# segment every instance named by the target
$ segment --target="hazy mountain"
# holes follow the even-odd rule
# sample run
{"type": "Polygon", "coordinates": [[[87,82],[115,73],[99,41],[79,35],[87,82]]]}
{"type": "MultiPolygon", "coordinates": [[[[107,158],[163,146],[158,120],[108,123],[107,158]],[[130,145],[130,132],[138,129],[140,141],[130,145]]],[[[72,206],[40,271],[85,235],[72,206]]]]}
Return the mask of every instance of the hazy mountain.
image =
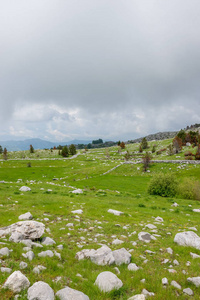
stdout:
{"type": "Polygon", "coordinates": [[[83,140],[74,140],[66,142],[52,142],[44,140],[38,138],[34,138],[32,139],[28,139],[21,141],[16,141],[12,140],[8,141],[0,141],[0,145],[4,148],[6,147],[8,151],[12,151],[29,150],[30,145],[31,145],[35,148],[33,149],[41,149],[48,148],[46,149],[52,148],[55,146],[61,145],[80,144],[86,144],[91,143],[91,141],[83,140]]]}

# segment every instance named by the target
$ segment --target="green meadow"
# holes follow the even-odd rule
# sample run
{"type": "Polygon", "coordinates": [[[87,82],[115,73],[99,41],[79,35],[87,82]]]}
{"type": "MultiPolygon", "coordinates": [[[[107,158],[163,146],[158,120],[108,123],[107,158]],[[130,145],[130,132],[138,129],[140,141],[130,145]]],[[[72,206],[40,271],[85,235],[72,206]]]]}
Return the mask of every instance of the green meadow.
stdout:
{"type": "MultiPolygon", "coordinates": [[[[156,294],[151,299],[200,299],[200,289],[187,281],[188,277],[200,276],[200,258],[192,259],[190,252],[200,254],[200,250],[188,247],[179,246],[173,242],[177,232],[188,231],[191,226],[197,229],[196,233],[200,236],[200,214],[192,210],[200,207],[199,201],[192,199],[182,199],[178,196],[169,198],[159,196],[149,195],[148,188],[151,178],[160,172],[173,174],[180,183],[186,178],[199,181],[200,177],[200,165],[187,164],[187,160],[183,164],[161,163],[152,163],[149,168],[149,172],[144,173],[141,161],[142,154],[138,152],[139,144],[128,144],[125,149],[119,151],[118,146],[105,149],[80,150],[77,157],[70,159],[59,156],[57,150],[37,150],[32,154],[26,151],[8,153],[8,160],[0,160],[0,228],[18,222],[18,216],[29,211],[33,216],[33,220],[42,222],[49,231],[42,235],[52,237],[57,244],[50,246],[43,246],[42,251],[49,249],[55,250],[61,254],[61,260],[57,256],[42,258],[38,257],[41,248],[33,248],[35,257],[31,262],[22,256],[24,244],[9,242],[9,239],[0,239],[0,249],[6,246],[13,250],[8,258],[1,258],[0,267],[12,268],[12,272],[20,270],[19,265],[21,261],[28,262],[28,267],[21,271],[29,280],[31,285],[37,281],[44,281],[52,287],[55,293],[66,286],[83,292],[92,300],[122,299],[124,300],[141,293],[144,288],[156,294]],[[86,249],[99,249],[103,244],[109,246],[112,250],[119,249],[123,247],[132,254],[131,262],[136,264],[140,269],[136,271],[129,271],[126,264],[117,266],[121,274],[116,273],[116,265],[104,266],[99,266],[88,260],[78,260],[75,256],[77,252],[86,249]],[[123,283],[123,287],[108,293],[102,293],[94,283],[99,273],[105,271],[114,272],[123,283]],[[142,231],[153,232],[144,225],[153,224],[158,228],[155,234],[156,240],[151,240],[148,244],[138,240],[138,233],[142,231]],[[125,161],[124,153],[127,149],[131,153],[130,161],[138,163],[120,164],[125,161]],[[39,264],[47,268],[36,275],[32,269],[39,264]],[[195,294],[191,297],[183,293],[183,289],[190,287],[195,294]],[[108,208],[124,212],[119,217],[108,212],[108,208]],[[182,286],[181,290],[177,289],[170,284],[172,280],[176,281],[182,286]],[[18,191],[23,186],[31,187],[31,191],[25,192],[18,191]],[[169,285],[163,287],[161,280],[165,277],[169,280],[169,285]],[[119,245],[115,245],[111,242],[117,238],[124,242],[119,245]],[[79,188],[83,190],[83,194],[73,194],[72,191],[79,188]],[[71,211],[80,209],[84,212],[78,216],[71,211]],[[154,221],[159,215],[164,221],[160,223],[154,221]],[[166,250],[170,246],[173,250],[173,254],[169,254],[166,250]],[[58,250],[57,246],[63,244],[63,250],[58,250]],[[155,253],[149,254],[144,251],[150,250],[155,253]],[[176,207],[171,206],[176,202],[180,205],[176,207]],[[174,259],[178,261],[179,265],[173,264],[174,259]],[[69,222],[74,224],[70,227],[66,226],[69,222]],[[169,269],[173,269],[177,272],[170,273],[169,269]],[[166,264],[162,262],[166,259],[170,259],[166,264]]],[[[152,160],[173,160],[184,159],[184,152],[189,149],[195,153],[195,148],[185,147],[180,154],[169,156],[166,149],[159,154],[153,153],[152,160]]],[[[150,142],[149,152],[153,145],[157,145],[156,150],[165,149],[172,140],[162,141],[150,142]]],[[[11,291],[0,288],[0,299],[14,299],[14,295],[11,291]]],[[[1,287],[10,274],[0,272],[1,287]]],[[[23,291],[17,299],[27,299],[27,291],[23,291]]]]}

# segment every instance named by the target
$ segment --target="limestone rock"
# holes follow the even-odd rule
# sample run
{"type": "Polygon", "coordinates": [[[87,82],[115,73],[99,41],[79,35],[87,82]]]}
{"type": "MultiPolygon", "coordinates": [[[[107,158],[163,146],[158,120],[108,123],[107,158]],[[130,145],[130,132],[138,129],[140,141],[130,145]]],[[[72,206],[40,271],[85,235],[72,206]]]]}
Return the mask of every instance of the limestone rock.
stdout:
{"type": "Polygon", "coordinates": [[[121,216],[119,215],[123,214],[123,212],[111,209],[109,209],[108,212],[113,214],[117,216],[121,216]]]}
{"type": "Polygon", "coordinates": [[[175,287],[176,288],[181,290],[181,286],[175,281],[173,281],[175,280],[171,281],[171,285],[175,287]]]}
{"type": "Polygon", "coordinates": [[[33,218],[32,214],[30,212],[26,212],[28,213],[23,214],[18,217],[19,220],[32,220],[33,218]]]}
{"type": "Polygon", "coordinates": [[[175,242],[179,245],[184,246],[188,246],[193,247],[199,250],[200,250],[200,238],[197,234],[192,231],[186,231],[188,232],[183,232],[177,233],[174,239],[174,243],[175,242]]]}
{"type": "Polygon", "coordinates": [[[199,287],[200,285],[200,276],[196,277],[193,277],[189,278],[191,277],[187,278],[187,281],[192,283],[197,287],[199,287]]]}
{"type": "Polygon", "coordinates": [[[6,247],[5,247],[1,249],[0,250],[0,257],[7,256],[11,255],[10,254],[10,250],[6,247]]]}
{"type": "Polygon", "coordinates": [[[26,186],[22,186],[19,190],[23,192],[31,191],[31,188],[30,188],[26,186]]]}
{"type": "Polygon", "coordinates": [[[10,241],[18,242],[22,240],[27,239],[34,240],[40,238],[43,234],[45,229],[45,225],[43,223],[35,221],[20,221],[18,222],[13,224],[9,226],[2,228],[0,228],[0,237],[8,235],[12,235],[10,237],[10,241]]]}
{"type": "Polygon", "coordinates": [[[145,241],[143,242],[149,243],[152,239],[155,240],[156,240],[156,238],[147,232],[140,232],[138,235],[138,237],[140,241],[145,241]]]}
{"type": "Polygon", "coordinates": [[[95,251],[90,253],[90,258],[92,262],[98,265],[110,265],[114,263],[115,259],[114,259],[112,251],[108,246],[104,245],[103,246],[95,251]]]}
{"type": "Polygon", "coordinates": [[[183,292],[186,294],[190,296],[194,295],[193,291],[189,288],[185,288],[187,289],[183,289],[183,292]]]}
{"type": "Polygon", "coordinates": [[[133,296],[129,298],[127,299],[129,300],[145,300],[146,299],[145,295],[141,294],[138,294],[133,296]]]}
{"type": "Polygon", "coordinates": [[[42,281],[39,281],[35,283],[28,289],[28,300],[48,300],[53,300],[55,299],[54,294],[54,292],[52,288],[46,283],[42,281]]]}
{"type": "Polygon", "coordinates": [[[139,268],[135,263],[130,263],[128,266],[128,270],[132,271],[136,271],[140,269],[139,268]]]}
{"type": "Polygon", "coordinates": [[[162,284],[164,285],[168,285],[168,279],[165,277],[166,278],[162,278],[162,284]]]}
{"type": "Polygon", "coordinates": [[[43,237],[41,243],[45,245],[51,245],[56,244],[54,240],[52,238],[48,237],[43,237]]]}
{"type": "Polygon", "coordinates": [[[78,194],[82,194],[84,192],[80,189],[77,189],[73,191],[70,193],[78,194]]]}
{"type": "Polygon", "coordinates": [[[122,249],[115,250],[112,252],[114,259],[114,263],[115,261],[116,265],[120,265],[124,263],[127,264],[129,264],[131,260],[131,254],[124,248],[120,248],[122,249]]]}
{"type": "Polygon", "coordinates": [[[95,280],[95,285],[97,285],[101,291],[105,292],[109,292],[115,289],[117,289],[117,290],[123,286],[123,284],[121,280],[113,273],[108,271],[107,271],[100,273],[97,277],[96,282],[95,280]]]}
{"type": "Polygon", "coordinates": [[[190,254],[193,259],[200,258],[200,255],[190,252],[190,254]]]}
{"type": "Polygon", "coordinates": [[[83,212],[83,210],[81,209],[76,210],[72,211],[72,213],[77,214],[82,214],[83,212]]]}
{"type": "Polygon", "coordinates": [[[5,267],[1,267],[1,272],[4,273],[11,273],[12,269],[10,268],[5,267]]]}
{"type": "Polygon", "coordinates": [[[47,251],[43,251],[39,253],[38,254],[39,257],[44,257],[48,256],[49,257],[53,257],[54,255],[52,251],[50,250],[45,250],[47,251]]]}
{"type": "Polygon", "coordinates": [[[64,288],[60,290],[56,293],[56,296],[61,300],[89,300],[89,297],[83,293],[74,289],[67,287],[65,288],[64,288]]]}
{"type": "Polygon", "coordinates": [[[23,290],[29,287],[30,285],[30,283],[26,276],[24,275],[19,271],[15,271],[9,276],[3,286],[5,288],[7,288],[11,290],[15,293],[19,293],[23,290]]]}

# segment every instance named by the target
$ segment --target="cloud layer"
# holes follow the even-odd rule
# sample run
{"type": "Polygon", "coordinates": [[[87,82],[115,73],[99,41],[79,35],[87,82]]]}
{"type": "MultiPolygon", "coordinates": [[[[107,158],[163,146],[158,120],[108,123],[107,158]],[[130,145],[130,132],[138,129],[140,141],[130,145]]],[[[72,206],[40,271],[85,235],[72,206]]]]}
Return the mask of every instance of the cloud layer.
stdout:
{"type": "Polygon", "coordinates": [[[0,56],[0,101],[1,107],[0,116],[3,126],[0,137],[38,137],[54,140],[64,140],[74,138],[82,138],[129,139],[157,131],[176,130],[196,122],[200,122],[200,50],[200,37],[199,33],[200,23],[200,1],[179,0],[169,1],[157,0],[145,1],[94,0],[28,1],[22,0],[17,2],[13,0],[4,2],[0,14],[0,39],[1,43],[0,56]]]}

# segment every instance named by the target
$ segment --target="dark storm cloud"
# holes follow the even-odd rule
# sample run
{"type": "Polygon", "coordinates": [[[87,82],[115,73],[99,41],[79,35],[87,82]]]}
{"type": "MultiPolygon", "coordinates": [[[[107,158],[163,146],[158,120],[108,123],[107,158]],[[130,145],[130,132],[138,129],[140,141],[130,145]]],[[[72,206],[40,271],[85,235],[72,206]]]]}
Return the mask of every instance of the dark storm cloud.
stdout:
{"type": "Polygon", "coordinates": [[[195,0],[189,1],[165,1],[157,0],[149,1],[87,0],[35,1],[6,1],[1,5],[0,18],[0,39],[1,43],[0,54],[0,86],[1,118],[10,119],[11,123],[16,109],[34,105],[42,104],[47,105],[55,104],[62,108],[67,115],[69,109],[80,109],[82,118],[81,126],[85,126],[85,132],[91,129],[85,120],[93,115],[98,116],[99,122],[98,128],[102,128],[102,134],[107,134],[102,125],[109,119],[110,127],[117,133],[119,129],[114,122],[126,119],[124,123],[125,132],[121,129],[122,134],[129,134],[128,126],[138,126],[138,133],[152,131],[164,126],[164,130],[182,127],[191,119],[199,120],[200,42],[200,2],[195,0]],[[140,117],[142,110],[144,117],[140,117]]]}

